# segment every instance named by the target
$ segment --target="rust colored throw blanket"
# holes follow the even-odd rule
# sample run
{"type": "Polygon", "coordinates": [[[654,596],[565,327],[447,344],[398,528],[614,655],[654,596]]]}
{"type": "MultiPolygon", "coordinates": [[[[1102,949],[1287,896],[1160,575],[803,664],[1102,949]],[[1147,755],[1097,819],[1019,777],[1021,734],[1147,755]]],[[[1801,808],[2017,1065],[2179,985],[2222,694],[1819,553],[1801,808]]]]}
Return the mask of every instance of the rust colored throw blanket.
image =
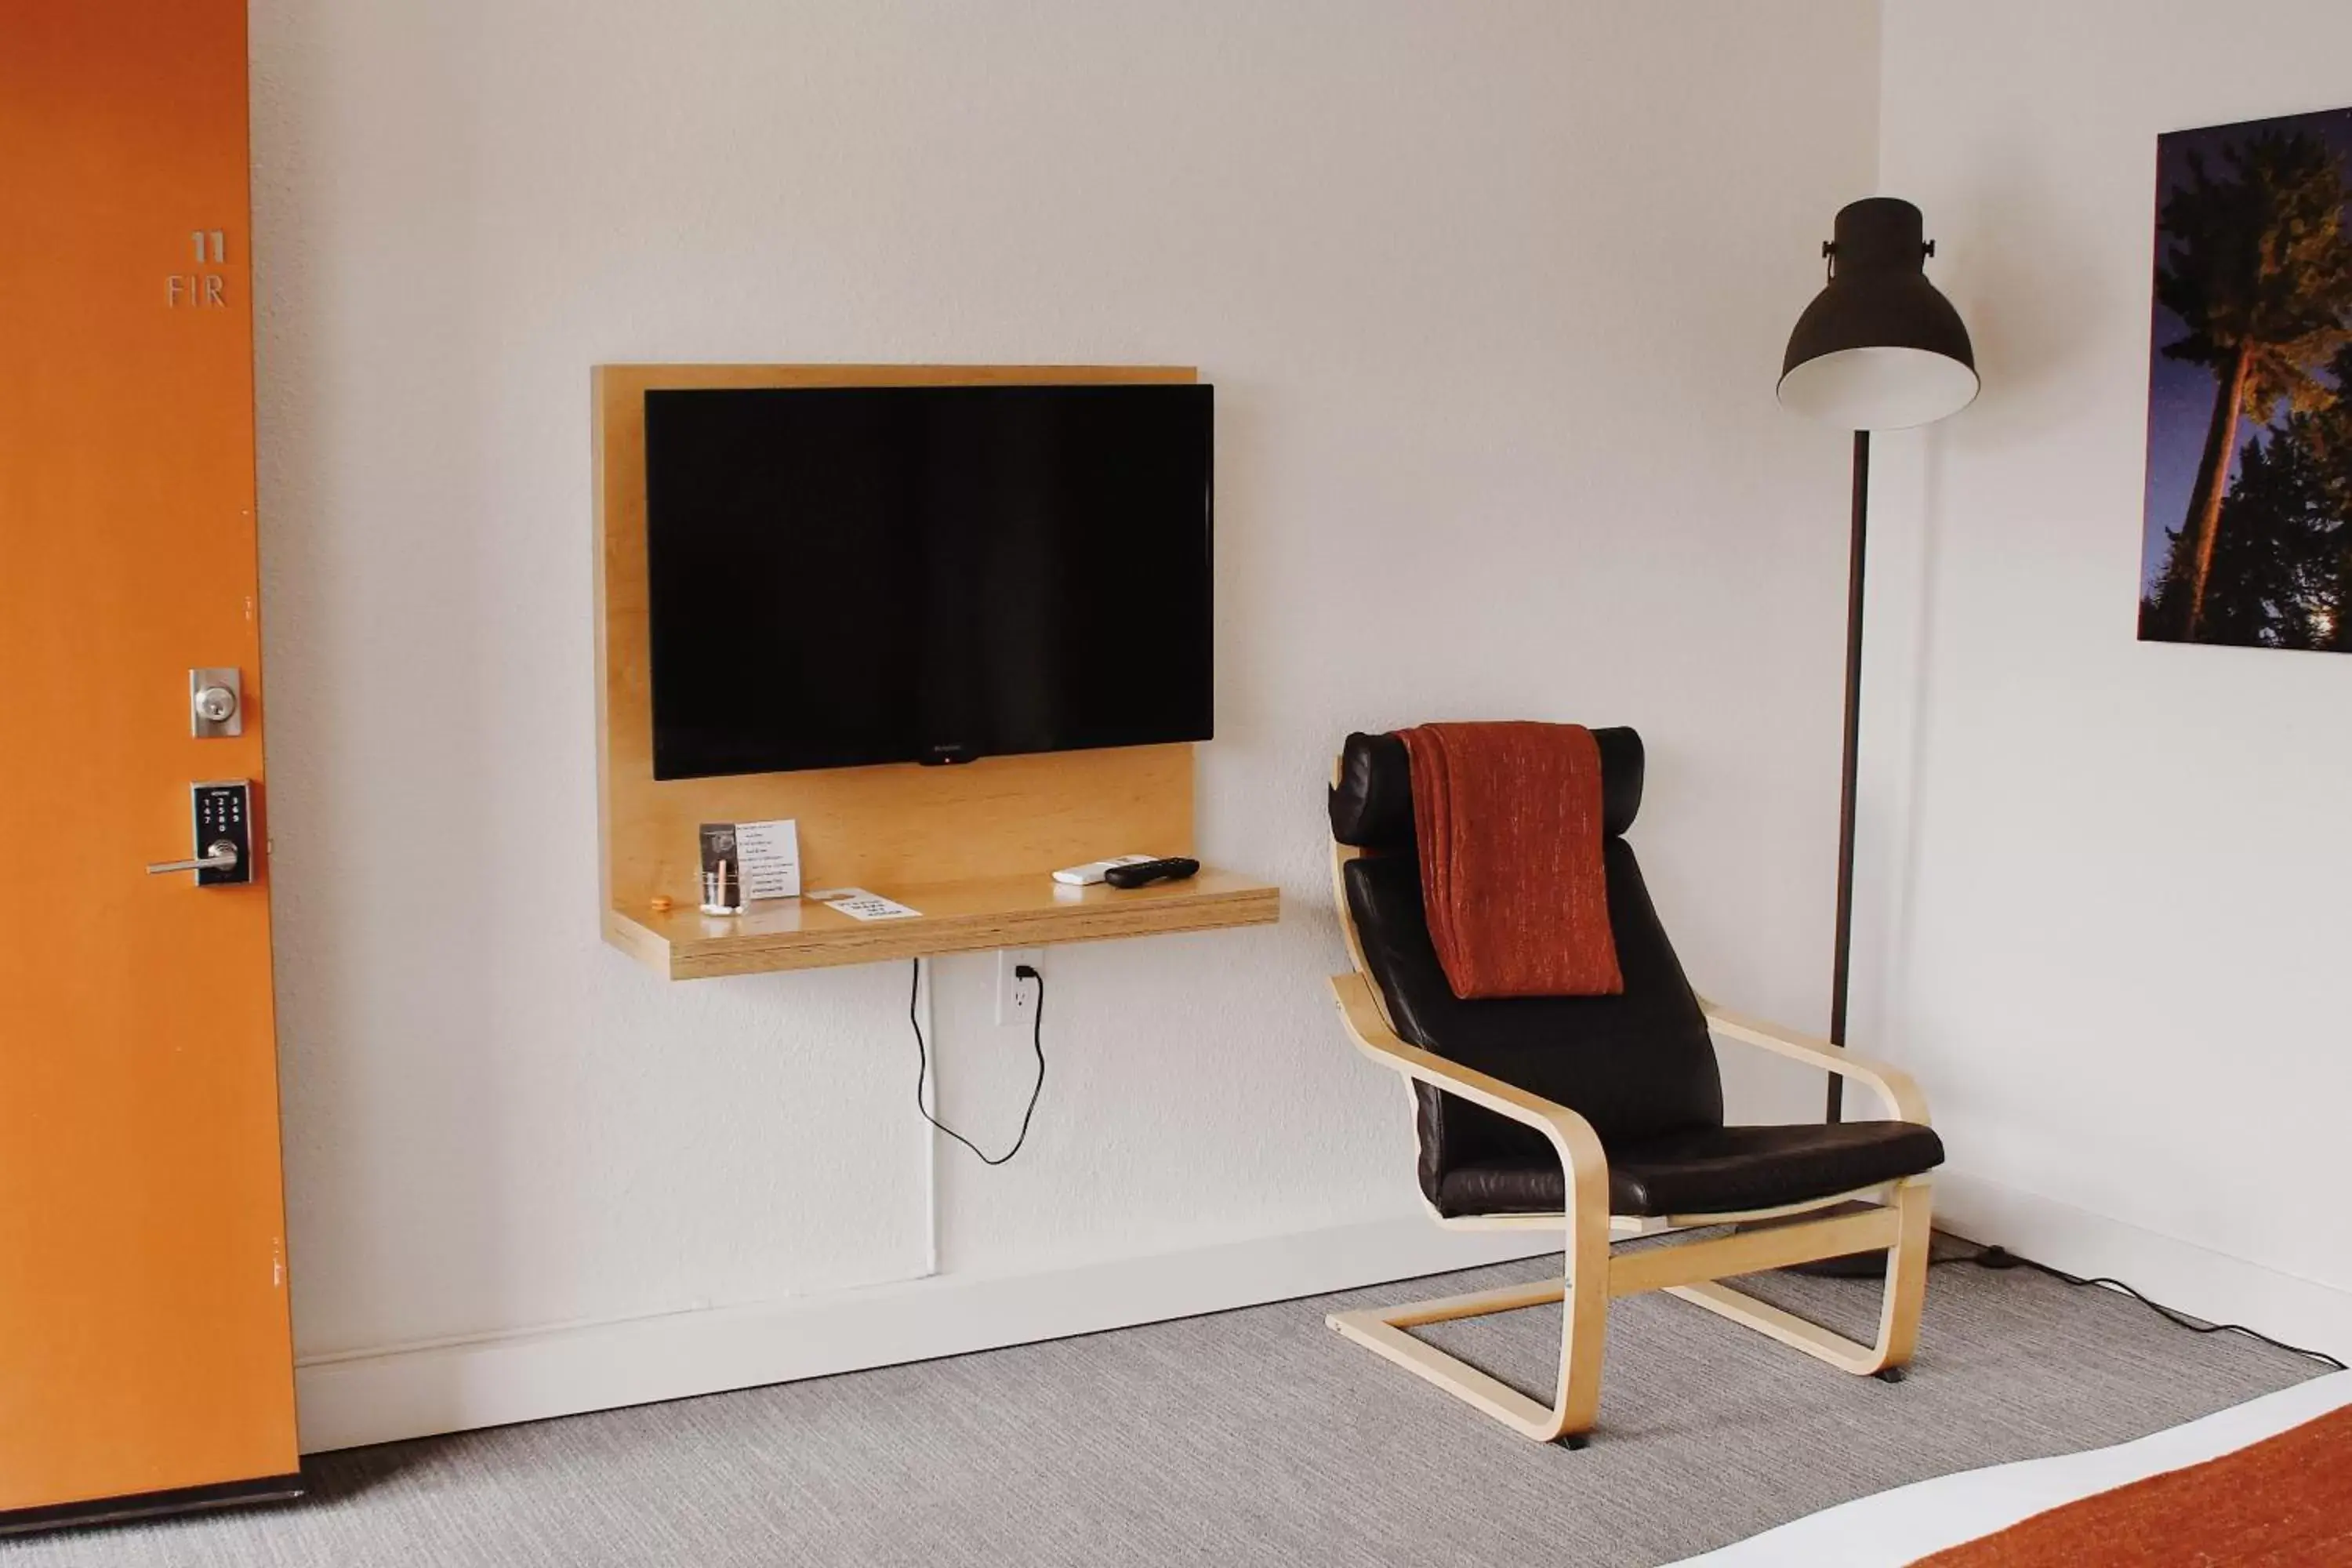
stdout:
{"type": "Polygon", "coordinates": [[[2352,1406],[2343,1408],[2231,1454],[2144,1479],[2049,1510],[1991,1535],[1922,1558],[1913,1568],[2122,1568],[2156,1563],[2226,1568],[2338,1568],[2352,1562],[2352,1406]]]}
{"type": "Polygon", "coordinates": [[[1602,846],[1602,775],[1598,743],[1583,726],[1508,721],[1426,724],[1397,732],[1408,751],[1424,907],[1435,950],[1453,992],[1464,998],[1615,994],[1623,988],[1609,919],[1602,846]]]}

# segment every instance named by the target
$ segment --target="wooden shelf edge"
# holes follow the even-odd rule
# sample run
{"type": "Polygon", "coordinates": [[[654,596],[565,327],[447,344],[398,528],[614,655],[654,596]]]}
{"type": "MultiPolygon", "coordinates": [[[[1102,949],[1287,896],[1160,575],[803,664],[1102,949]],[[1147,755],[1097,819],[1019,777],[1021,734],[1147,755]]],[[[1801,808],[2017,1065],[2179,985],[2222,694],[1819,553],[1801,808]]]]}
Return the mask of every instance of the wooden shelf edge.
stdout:
{"type": "Polygon", "coordinates": [[[921,910],[929,900],[982,907],[952,908],[903,921],[856,922],[826,914],[841,922],[810,930],[749,930],[684,933],[685,926],[715,926],[696,914],[639,917],[617,908],[604,911],[604,939],[667,980],[677,981],[891,961],[955,952],[1211,931],[1277,922],[1280,915],[1280,889],[1221,872],[1203,872],[1204,887],[1174,883],[1125,893],[1089,888],[1081,900],[1034,897],[1034,879],[1023,879],[1022,896],[990,903],[982,884],[879,890],[921,910]]]}

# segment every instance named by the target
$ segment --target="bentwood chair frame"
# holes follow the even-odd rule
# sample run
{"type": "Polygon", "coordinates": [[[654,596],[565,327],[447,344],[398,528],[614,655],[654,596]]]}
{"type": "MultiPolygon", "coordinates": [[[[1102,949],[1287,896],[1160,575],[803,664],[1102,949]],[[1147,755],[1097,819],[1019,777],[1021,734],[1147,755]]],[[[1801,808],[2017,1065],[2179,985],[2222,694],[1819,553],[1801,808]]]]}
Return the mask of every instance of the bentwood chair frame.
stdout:
{"type": "MultiPolygon", "coordinates": [[[[1333,840],[1332,867],[1337,909],[1354,969],[1329,981],[1345,1028],[1360,1051],[1414,1084],[1455,1096],[1541,1132],[1557,1153],[1566,1179],[1564,1213],[1447,1215],[1428,1205],[1438,1225],[1455,1229],[1559,1229],[1565,1236],[1563,1277],[1393,1307],[1333,1313],[1328,1326],[1530,1437],[1580,1447],[1598,1418],[1609,1302],[1616,1298],[1661,1289],[1852,1373],[1898,1380],[1916,1346],[1930,1247],[1931,1182],[1925,1173],[1767,1209],[1649,1216],[1612,1215],[1607,1154],[1593,1126],[1576,1110],[1408,1043],[1395,1032],[1368,964],[1346,888],[1346,866],[1363,851],[1333,840]],[[1886,1259],[1876,1339],[1865,1345],[1719,1282],[1722,1279],[1882,1248],[1886,1259]],[[1415,1327],[1556,1303],[1563,1307],[1560,1358],[1553,1398],[1543,1404],[1408,1332],[1415,1327]],[[1726,1235],[1614,1250],[1616,1239],[1690,1233],[1728,1226],[1742,1227],[1726,1235]]],[[[1710,1034],[1843,1076],[1875,1091],[1895,1120],[1928,1126],[1927,1102],[1911,1079],[1896,1068],[1699,999],[1710,1034]]]]}

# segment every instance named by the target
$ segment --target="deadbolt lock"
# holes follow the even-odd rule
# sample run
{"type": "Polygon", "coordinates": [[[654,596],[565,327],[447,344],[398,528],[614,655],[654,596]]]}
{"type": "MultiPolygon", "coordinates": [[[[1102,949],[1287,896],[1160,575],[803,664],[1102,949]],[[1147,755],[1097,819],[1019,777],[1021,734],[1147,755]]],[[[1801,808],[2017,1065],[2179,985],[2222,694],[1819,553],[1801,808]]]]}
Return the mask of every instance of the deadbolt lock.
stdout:
{"type": "Polygon", "coordinates": [[[190,670],[191,735],[194,738],[234,737],[242,733],[242,703],[240,670],[231,668],[195,668],[190,670]]]}

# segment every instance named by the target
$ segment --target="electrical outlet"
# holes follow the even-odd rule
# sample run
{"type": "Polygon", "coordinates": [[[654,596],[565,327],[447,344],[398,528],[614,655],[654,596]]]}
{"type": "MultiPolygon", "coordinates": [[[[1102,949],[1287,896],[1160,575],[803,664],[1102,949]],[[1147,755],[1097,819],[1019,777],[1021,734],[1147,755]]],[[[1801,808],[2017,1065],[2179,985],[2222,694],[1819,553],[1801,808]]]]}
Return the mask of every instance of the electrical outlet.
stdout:
{"type": "Polygon", "coordinates": [[[1039,998],[1039,983],[1016,977],[1016,968],[1025,965],[1042,973],[1044,967],[1042,948],[1003,949],[997,952],[995,1021],[1001,1026],[1016,1024],[1025,1027],[1034,1023],[1039,998]]]}

